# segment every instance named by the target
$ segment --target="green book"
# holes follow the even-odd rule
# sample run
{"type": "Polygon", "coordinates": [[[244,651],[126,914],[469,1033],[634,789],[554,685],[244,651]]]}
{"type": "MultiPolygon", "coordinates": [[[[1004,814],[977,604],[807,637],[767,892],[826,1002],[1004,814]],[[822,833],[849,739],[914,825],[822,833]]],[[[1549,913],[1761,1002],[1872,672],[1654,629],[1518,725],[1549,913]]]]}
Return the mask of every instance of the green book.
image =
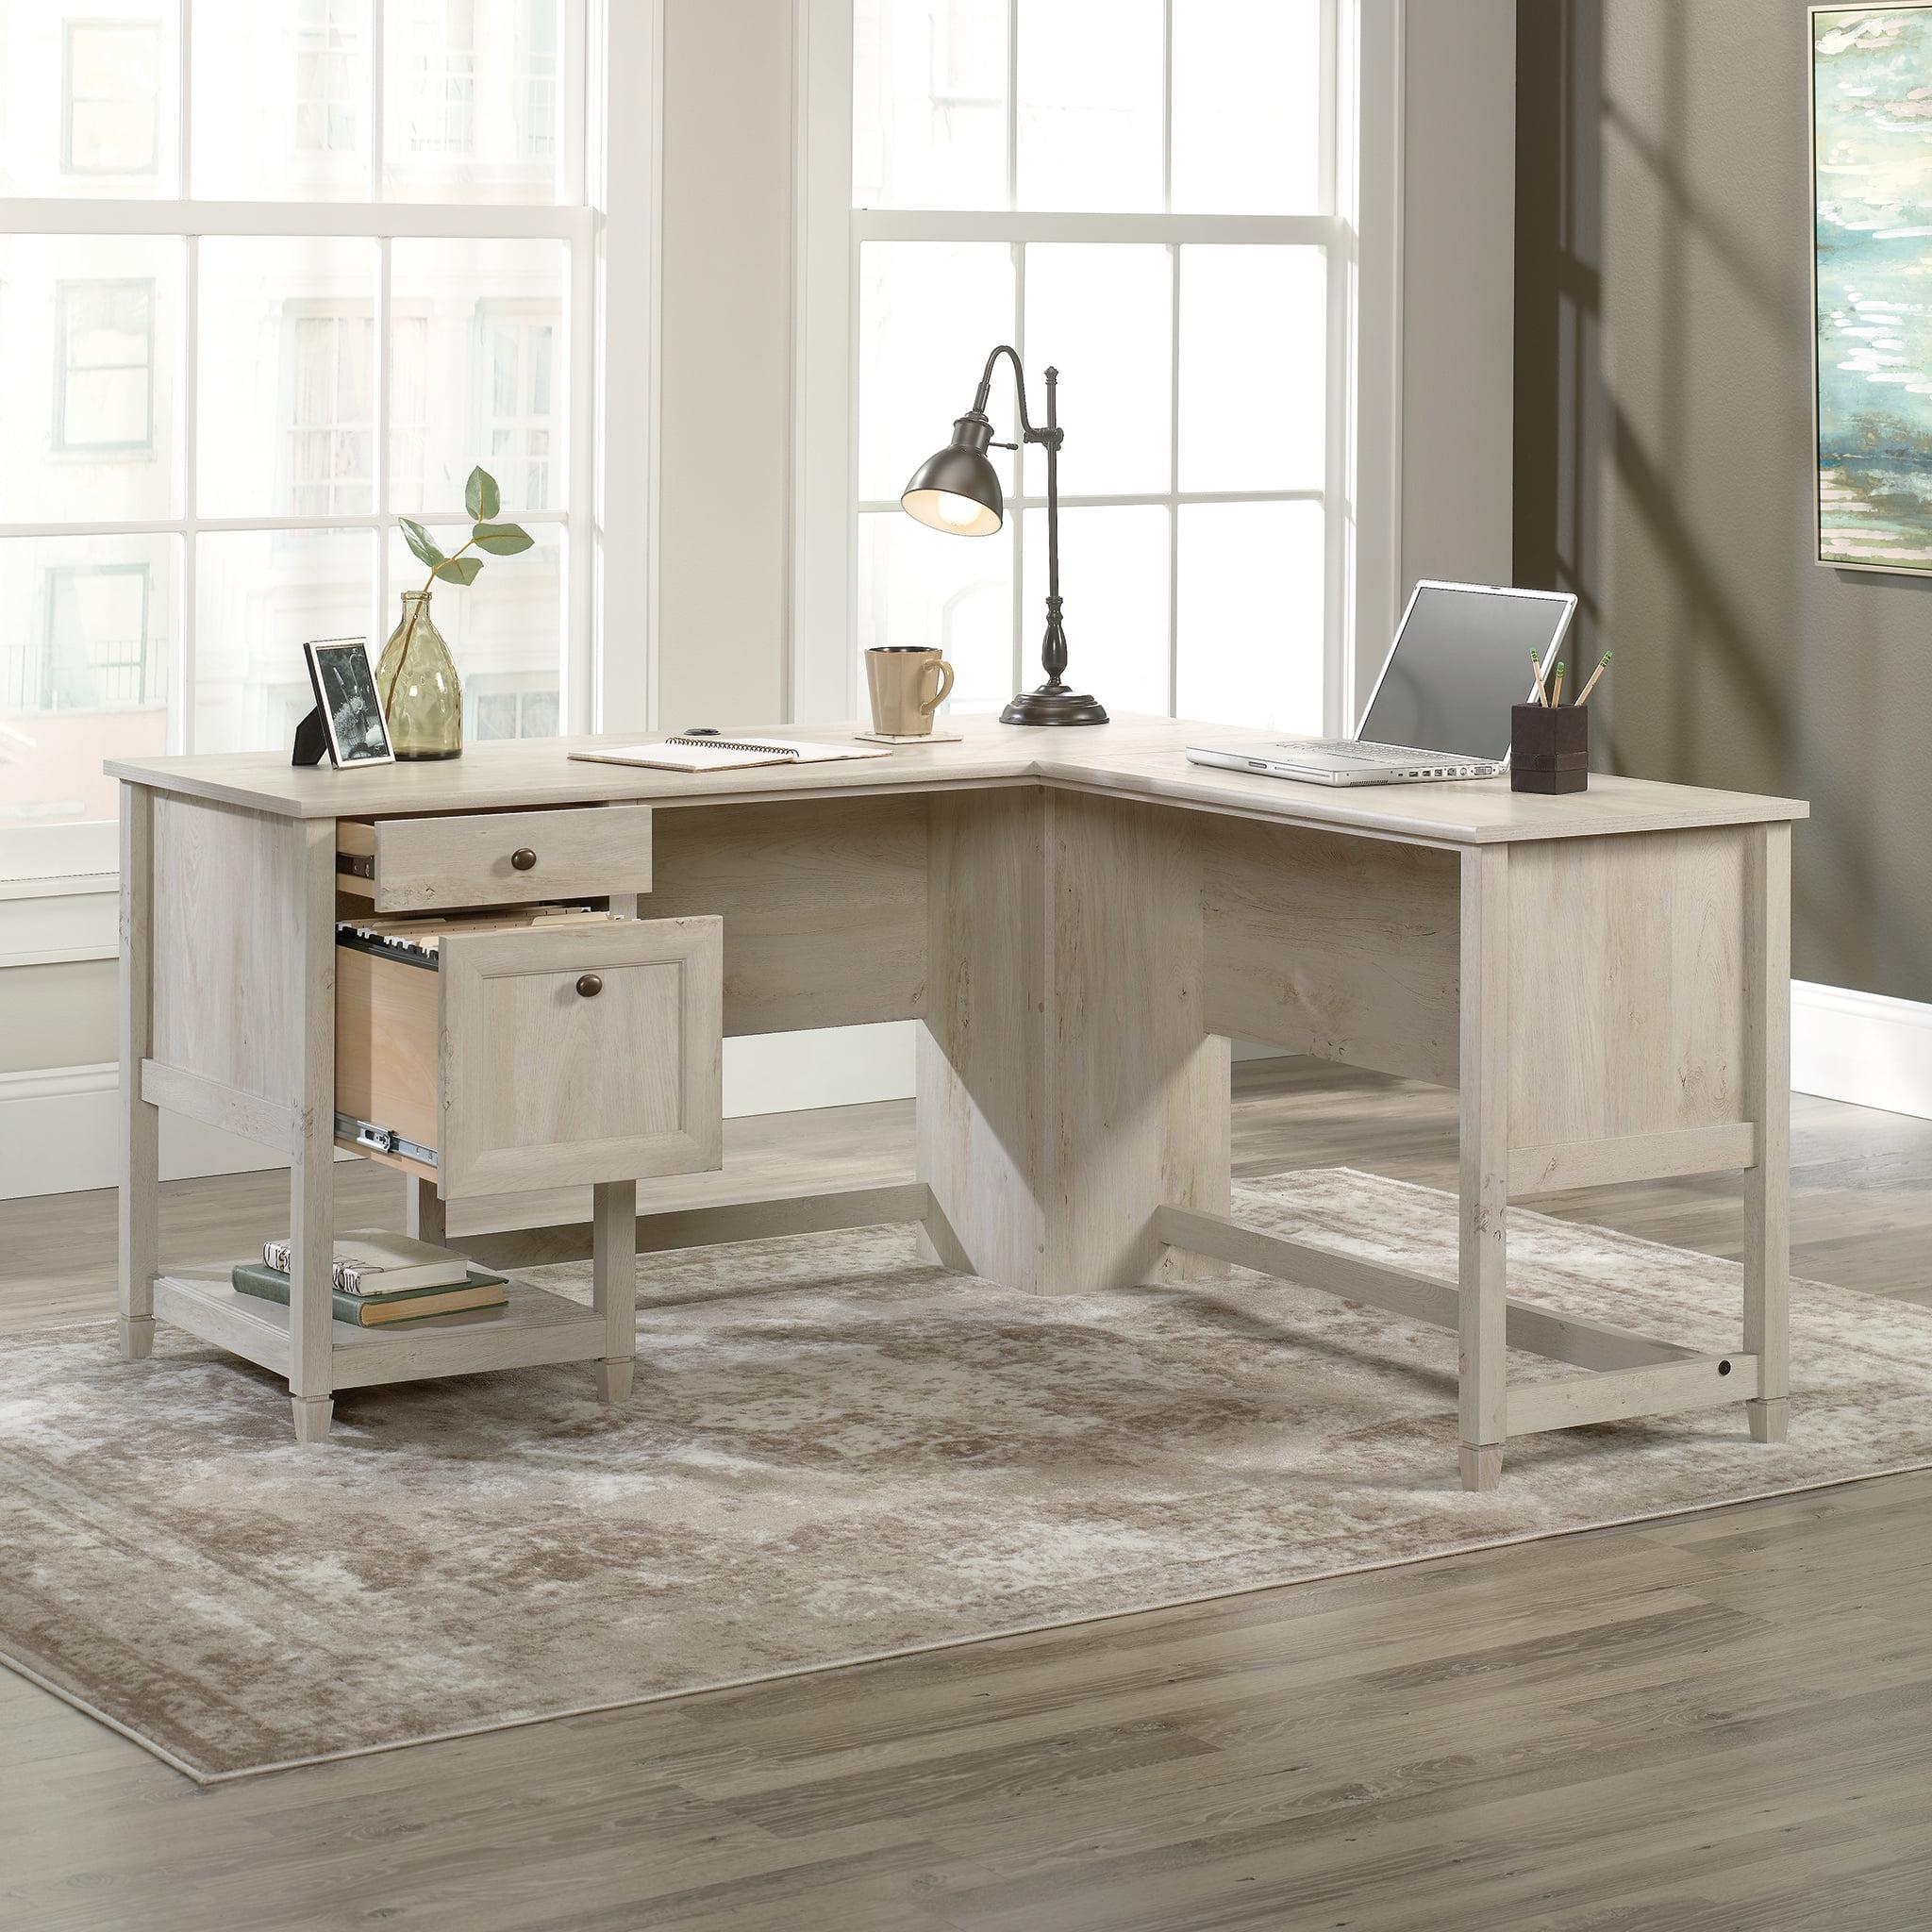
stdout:
{"type": "MultiPolygon", "coordinates": [[[[506,1277],[472,1267],[466,1284],[405,1290],[378,1296],[331,1292],[334,1319],[356,1325],[380,1325],[501,1307],[507,1302],[506,1277]]],[[[258,1262],[242,1262],[231,1267],[231,1281],[235,1291],[287,1305],[290,1299],[289,1275],[258,1262]]]]}

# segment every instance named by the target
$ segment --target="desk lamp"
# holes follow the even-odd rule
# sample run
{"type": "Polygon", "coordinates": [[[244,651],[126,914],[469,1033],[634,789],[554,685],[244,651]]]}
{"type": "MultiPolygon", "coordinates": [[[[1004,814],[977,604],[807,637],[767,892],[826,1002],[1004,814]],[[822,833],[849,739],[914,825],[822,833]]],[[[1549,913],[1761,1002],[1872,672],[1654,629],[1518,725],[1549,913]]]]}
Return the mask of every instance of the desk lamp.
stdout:
{"type": "MultiPolygon", "coordinates": [[[[918,467],[902,493],[902,508],[918,521],[946,535],[987,536],[998,533],[1004,523],[1003,495],[998,476],[985,451],[994,442],[986,410],[995,364],[1002,354],[1012,361],[1022,441],[1043,445],[1046,451],[1048,554],[1047,624],[1041,655],[1048,681],[1040,688],[1015,695],[1001,713],[1002,723],[1028,725],[1079,725],[1107,724],[1108,712],[1092,696],[1074,692],[1061,681],[1068,658],[1058,582],[1057,458],[1064,437],[1057,422],[1057,368],[1045,370],[1046,423],[1036,428],[1027,418],[1024,375],[1018,354],[1005,343],[991,352],[971,409],[955,422],[952,441],[918,467]]],[[[1012,449],[1019,445],[1005,441],[996,446],[1012,449]]]]}

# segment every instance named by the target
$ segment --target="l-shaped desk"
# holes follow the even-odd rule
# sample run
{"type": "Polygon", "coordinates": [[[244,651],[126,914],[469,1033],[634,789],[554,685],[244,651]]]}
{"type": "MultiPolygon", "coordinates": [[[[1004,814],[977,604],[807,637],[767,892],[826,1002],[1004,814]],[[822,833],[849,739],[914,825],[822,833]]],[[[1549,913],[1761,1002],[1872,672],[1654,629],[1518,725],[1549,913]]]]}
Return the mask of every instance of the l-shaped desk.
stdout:
{"type": "MultiPolygon", "coordinates": [[[[480,743],[452,762],[302,771],[269,754],[115,761],[122,808],[123,1352],[147,1357],[157,1315],[287,1376],[298,1438],[325,1437],[338,1388],[572,1359],[593,1362],[607,1401],[628,1393],[634,1359],[634,1249],[655,1178],[720,1166],[722,1036],[919,1020],[916,1183],[679,1217],[691,1241],[915,1218],[936,1260],[1040,1293],[1095,1291],[1230,1261],[1457,1330],[1461,1480],[1492,1487],[1511,1435],[1741,1401],[1757,1441],[1782,1440],[1786,1414],[1790,829],[1804,803],[1601,776],[1574,797],[1522,796],[1494,782],[1333,791],[1187,764],[1182,750],[1204,728],[1159,719],[1055,732],[963,720],[963,741],[899,749],[890,758],[691,775],[566,758],[585,740],[480,743]],[[1245,1227],[1230,1219],[1229,1037],[1460,1089],[1460,1278],[1453,1285],[1245,1227]],[[1729,1170],[1744,1174],[1745,1256],[1739,1350],[1709,1356],[1507,1298],[1506,1206],[1514,1194],[1729,1170]],[[592,1308],[518,1285],[505,1311],[368,1330],[334,1322],[327,1291],[337,1142],[406,1171],[412,1226],[441,1237],[447,1199],[591,1183],[592,1308]],[[291,1156],[291,1307],[235,1295],[223,1270],[159,1267],[158,1108],[243,1133],[291,1156]],[[451,937],[427,974],[337,943],[339,917],[608,901],[608,923],[451,937]],[[1506,1345],[1560,1358],[1584,1374],[1508,1387],[1506,1345]]],[[[583,1250],[541,1232],[460,1242],[503,1267],[583,1250]]]]}

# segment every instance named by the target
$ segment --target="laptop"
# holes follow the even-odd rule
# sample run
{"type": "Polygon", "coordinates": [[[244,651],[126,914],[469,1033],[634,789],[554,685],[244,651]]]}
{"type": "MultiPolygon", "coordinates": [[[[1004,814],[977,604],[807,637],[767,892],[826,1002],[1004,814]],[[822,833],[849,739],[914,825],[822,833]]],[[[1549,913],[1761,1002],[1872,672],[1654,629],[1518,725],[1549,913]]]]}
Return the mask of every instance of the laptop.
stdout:
{"type": "Polygon", "coordinates": [[[1416,585],[1355,738],[1339,740],[1289,740],[1261,745],[1187,747],[1189,761],[1327,785],[1369,785],[1495,777],[1507,771],[1513,705],[1532,696],[1531,653],[1547,668],[1573,621],[1577,598],[1570,593],[1423,580],[1416,585]]]}

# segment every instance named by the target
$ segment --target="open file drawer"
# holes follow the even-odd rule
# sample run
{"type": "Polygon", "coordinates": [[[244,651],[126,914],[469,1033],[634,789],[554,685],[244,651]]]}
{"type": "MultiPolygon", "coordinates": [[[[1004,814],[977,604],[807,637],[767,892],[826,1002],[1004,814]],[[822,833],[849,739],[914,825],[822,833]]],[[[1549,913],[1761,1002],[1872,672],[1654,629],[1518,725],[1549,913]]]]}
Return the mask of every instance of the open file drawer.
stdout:
{"type": "Polygon", "coordinates": [[[431,952],[338,933],[335,1108],[338,1143],[378,1154],[433,1180],[445,1199],[717,1169],[722,1163],[722,920],[698,917],[464,932],[454,922],[431,952]]]}

